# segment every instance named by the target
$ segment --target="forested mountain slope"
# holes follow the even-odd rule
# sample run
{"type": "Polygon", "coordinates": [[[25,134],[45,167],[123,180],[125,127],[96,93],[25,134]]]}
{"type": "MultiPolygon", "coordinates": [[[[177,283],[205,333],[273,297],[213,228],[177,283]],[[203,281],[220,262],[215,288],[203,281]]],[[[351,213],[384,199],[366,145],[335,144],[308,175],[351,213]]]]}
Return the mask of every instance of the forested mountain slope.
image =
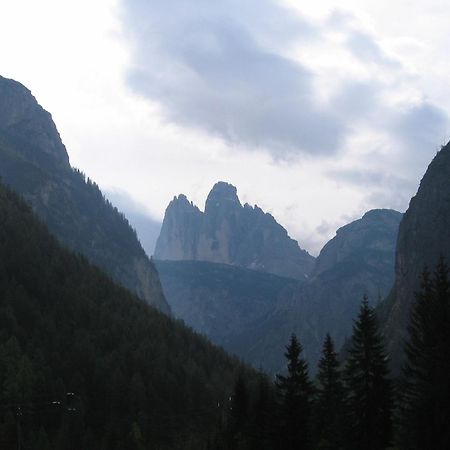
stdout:
{"type": "Polygon", "coordinates": [[[29,90],[17,82],[0,77],[0,176],[4,182],[12,187],[18,192],[31,204],[33,209],[46,223],[51,231],[59,240],[72,249],[83,254],[92,262],[104,270],[115,280],[161,310],[168,313],[169,308],[164,298],[156,270],[142,248],[135,233],[124,216],[106,200],[97,185],[87,178],[80,172],[71,168],[68,155],[50,114],[39,105],[29,90]]]}
{"type": "Polygon", "coordinates": [[[255,322],[263,319],[276,305],[277,297],[287,285],[301,283],[296,280],[282,277],[271,274],[228,265],[199,261],[163,261],[155,260],[166,298],[170,300],[170,306],[175,317],[180,318],[196,330],[208,336],[214,343],[218,344],[244,358],[249,354],[247,346],[240,347],[239,343],[233,344],[233,349],[229,348],[229,343],[234,342],[236,337],[254,326],[255,322]]]}
{"type": "Polygon", "coordinates": [[[148,305],[116,284],[83,257],[63,248],[32,213],[28,205],[10,190],[0,185],[0,447],[4,449],[17,448],[17,439],[21,440],[22,448],[35,448],[40,450],[73,448],[90,450],[159,448],[202,449],[208,433],[215,428],[224,411],[218,407],[230,393],[237,372],[242,369],[238,362],[184,326],[148,305]]]}

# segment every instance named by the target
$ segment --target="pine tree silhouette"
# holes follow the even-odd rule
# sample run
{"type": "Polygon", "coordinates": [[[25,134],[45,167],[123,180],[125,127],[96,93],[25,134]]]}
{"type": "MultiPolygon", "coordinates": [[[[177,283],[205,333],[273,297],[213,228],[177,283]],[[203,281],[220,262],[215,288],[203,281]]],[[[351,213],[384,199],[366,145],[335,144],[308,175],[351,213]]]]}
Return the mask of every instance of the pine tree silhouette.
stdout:
{"type": "Polygon", "coordinates": [[[318,363],[317,386],[314,420],[315,424],[315,439],[317,443],[317,448],[330,450],[341,448],[343,435],[344,391],[341,372],[339,368],[339,364],[331,336],[327,334],[323,345],[322,356],[318,363]]]}
{"type": "Polygon", "coordinates": [[[388,361],[373,309],[369,305],[366,295],[362,302],[358,317],[354,324],[350,350],[345,370],[345,378],[348,400],[348,432],[349,448],[360,450],[381,450],[386,448],[392,439],[392,390],[391,383],[388,377],[388,361]]]}
{"type": "Polygon", "coordinates": [[[276,386],[279,394],[280,402],[280,448],[287,450],[301,450],[309,448],[310,442],[310,425],[311,403],[313,387],[309,379],[308,370],[308,366],[305,360],[300,357],[303,349],[295,334],[290,337],[290,342],[286,349],[285,356],[288,362],[287,367],[288,371],[287,376],[277,375],[276,386]]]}

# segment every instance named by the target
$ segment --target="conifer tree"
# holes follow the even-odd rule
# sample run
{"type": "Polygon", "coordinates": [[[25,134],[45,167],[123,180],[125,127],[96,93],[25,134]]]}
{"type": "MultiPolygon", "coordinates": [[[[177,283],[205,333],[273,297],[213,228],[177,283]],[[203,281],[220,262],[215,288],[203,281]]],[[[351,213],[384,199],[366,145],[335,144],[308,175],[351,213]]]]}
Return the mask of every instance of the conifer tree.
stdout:
{"type": "Polygon", "coordinates": [[[405,346],[406,360],[403,370],[400,403],[401,425],[401,441],[403,448],[414,450],[442,450],[450,448],[450,291],[449,268],[442,257],[437,267],[433,278],[426,268],[422,275],[421,291],[416,295],[416,301],[411,316],[409,330],[409,340],[405,346]]]}
{"type": "Polygon", "coordinates": [[[249,407],[249,394],[246,381],[244,377],[243,373],[239,373],[236,380],[231,398],[228,421],[228,436],[229,448],[233,449],[242,449],[247,447],[248,443],[249,407]]]}
{"type": "Polygon", "coordinates": [[[288,372],[286,376],[278,375],[276,385],[279,394],[280,402],[280,447],[284,450],[301,450],[309,448],[310,444],[310,427],[311,405],[313,390],[313,386],[309,379],[308,370],[308,366],[305,360],[300,357],[303,349],[295,334],[290,337],[290,342],[286,349],[285,356],[287,360],[287,366],[288,372]]]}
{"type": "Polygon", "coordinates": [[[254,403],[251,416],[252,420],[251,433],[251,450],[269,450],[273,448],[273,443],[275,439],[276,435],[274,426],[276,421],[275,410],[276,410],[273,390],[273,386],[266,375],[260,372],[258,383],[255,402],[254,403]]]}
{"type": "Polygon", "coordinates": [[[392,390],[391,383],[388,377],[388,361],[373,309],[369,305],[366,295],[362,302],[357,320],[355,322],[349,352],[349,356],[345,369],[345,378],[348,401],[348,448],[358,450],[381,450],[387,448],[392,438],[392,390]]]}
{"type": "Polygon", "coordinates": [[[342,448],[344,401],[344,389],[339,364],[331,336],[327,334],[323,345],[322,356],[318,364],[315,410],[315,439],[317,443],[317,448],[331,450],[342,448]]]}

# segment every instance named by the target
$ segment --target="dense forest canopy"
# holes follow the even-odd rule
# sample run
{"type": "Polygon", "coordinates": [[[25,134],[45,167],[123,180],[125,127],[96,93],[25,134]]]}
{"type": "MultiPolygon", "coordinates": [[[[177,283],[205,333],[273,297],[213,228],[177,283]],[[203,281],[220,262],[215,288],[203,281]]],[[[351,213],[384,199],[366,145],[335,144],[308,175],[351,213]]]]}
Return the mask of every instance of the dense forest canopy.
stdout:
{"type": "Polygon", "coordinates": [[[20,418],[23,448],[39,440],[42,449],[67,447],[93,449],[130,449],[159,444],[167,448],[190,448],[186,442],[191,442],[194,449],[199,436],[205,438],[221,418],[221,406],[229,395],[237,372],[243,370],[239,363],[186,327],[149,306],[112,281],[84,258],[65,249],[50,235],[43,224],[34,217],[28,205],[9,189],[0,186],[0,432],[1,448],[16,448],[18,418],[20,418]]]}

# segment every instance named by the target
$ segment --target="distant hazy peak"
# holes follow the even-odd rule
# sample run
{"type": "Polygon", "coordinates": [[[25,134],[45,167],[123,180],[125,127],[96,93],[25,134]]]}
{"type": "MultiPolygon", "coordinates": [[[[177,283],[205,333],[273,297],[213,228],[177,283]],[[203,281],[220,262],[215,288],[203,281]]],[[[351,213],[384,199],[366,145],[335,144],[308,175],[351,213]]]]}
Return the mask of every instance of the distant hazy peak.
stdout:
{"type": "Polygon", "coordinates": [[[361,218],[355,220],[337,229],[336,234],[346,233],[350,230],[368,226],[369,225],[382,224],[386,222],[399,222],[403,216],[403,213],[397,211],[392,209],[373,209],[363,214],[361,218]]]}
{"type": "Polygon", "coordinates": [[[349,258],[363,258],[373,250],[391,252],[395,245],[394,239],[397,235],[399,224],[402,218],[403,214],[397,211],[389,209],[375,209],[367,212],[361,218],[354,221],[339,228],[336,233],[336,236],[325,245],[318,256],[312,276],[316,276],[322,273],[349,258]]]}
{"type": "Polygon", "coordinates": [[[0,126],[3,136],[9,141],[15,144],[20,143],[26,156],[31,159],[42,160],[44,156],[54,163],[64,166],[69,167],[69,157],[50,114],[41,107],[35,98],[28,89],[18,82],[0,76],[0,126]]]}
{"type": "Polygon", "coordinates": [[[179,194],[178,196],[174,196],[172,200],[169,204],[167,208],[168,209],[173,209],[189,211],[190,210],[195,210],[199,211],[198,207],[194,205],[192,201],[189,201],[185,194],[179,194]]]}
{"type": "Polygon", "coordinates": [[[220,181],[215,184],[209,194],[205,203],[205,213],[220,209],[232,207],[241,207],[241,204],[237,195],[237,191],[236,187],[231,184],[224,182],[220,181]]]}
{"type": "Polygon", "coordinates": [[[400,212],[392,209],[372,209],[365,213],[360,220],[381,220],[381,221],[393,219],[393,220],[397,220],[403,216],[403,213],[400,212]]]}

